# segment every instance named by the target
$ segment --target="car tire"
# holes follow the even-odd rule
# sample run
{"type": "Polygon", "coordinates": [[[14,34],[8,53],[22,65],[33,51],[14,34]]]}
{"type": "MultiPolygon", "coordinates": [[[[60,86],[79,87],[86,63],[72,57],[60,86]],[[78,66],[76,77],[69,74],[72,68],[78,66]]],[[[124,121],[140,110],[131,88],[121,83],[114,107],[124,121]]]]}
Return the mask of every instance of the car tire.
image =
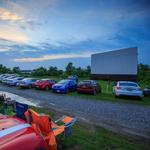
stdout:
{"type": "Polygon", "coordinates": [[[32,85],[29,85],[29,89],[33,88],[32,87],[32,85]]]}
{"type": "Polygon", "coordinates": [[[115,98],[119,98],[119,96],[114,93],[113,93],[115,98]]]}
{"type": "Polygon", "coordinates": [[[138,99],[141,100],[142,100],[142,97],[139,96],[138,99]]]}
{"type": "Polygon", "coordinates": [[[67,87],[66,92],[66,94],[69,93],[69,89],[67,87]]]}
{"type": "Polygon", "coordinates": [[[95,89],[94,88],[93,95],[96,95],[97,93],[95,89]]]}
{"type": "Polygon", "coordinates": [[[49,86],[46,86],[45,89],[47,92],[49,90],[49,86]]]}

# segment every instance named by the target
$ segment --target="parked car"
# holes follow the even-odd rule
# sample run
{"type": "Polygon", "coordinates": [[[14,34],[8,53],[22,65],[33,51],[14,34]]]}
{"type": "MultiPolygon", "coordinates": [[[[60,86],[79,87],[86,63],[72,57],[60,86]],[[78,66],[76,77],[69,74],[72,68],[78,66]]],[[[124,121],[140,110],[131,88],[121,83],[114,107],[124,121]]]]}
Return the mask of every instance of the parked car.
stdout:
{"type": "Polygon", "coordinates": [[[51,89],[53,84],[55,84],[55,81],[50,79],[41,79],[43,80],[39,80],[34,83],[33,86],[34,87],[38,89],[47,90],[51,89]]]}
{"type": "Polygon", "coordinates": [[[52,91],[54,92],[63,93],[67,93],[71,91],[75,91],[77,87],[77,82],[74,80],[73,80],[66,79],[62,80],[52,86],[52,91]]]}
{"type": "Polygon", "coordinates": [[[11,75],[13,76],[10,76],[3,78],[2,82],[3,84],[7,84],[7,82],[11,79],[13,79],[17,76],[11,75]]]}
{"type": "Polygon", "coordinates": [[[87,93],[91,94],[96,95],[96,94],[101,92],[101,86],[94,80],[84,80],[80,82],[77,87],[77,92],[80,93],[87,93]]]}
{"type": "Polygon", "coordinates": [[[143,93],[144,97],[150,97],[150,87],[146,87],[148,88],[144,88],[143,93]]]}
{"type": "Polygon", "coordinates": [[[7,74],[6,76],[6,74],[0,77],[0,82],[1,82],[5,79],[11,76],[7,74]]]}
{"type": "Polygon", "coordinates": [[[17,85],[18,87],[31,88],[33,87],[33,85],[36,81],[36,79],[32,78],[24,78],[24,79],[18,82],[17,85]]]}
{"type": "Polygon", "coordinates": [[[123,96],[132,96],[142,98],[143,94],[142,95],[142,91],[140,87],[137,83],[128,81],[118,81],[114,87],[113,88],[113,93],[116,97],[123,96]]]}
{"type": "Polygon", "coordinates": [[[7,74],[1,74],[0,77],[0,82],[2,82],[3,77],[7,76],[5,75],[7,74]]]}
{"type": "Polygon", "coordinates": [[[16,86],[18,82],[24,79],[23,77],[17,77],[7,80],[7,84],[12,86],[16,86]]]}
{"type": "Polygon", "coordinates": [[[76,75],[72,75],[67,78],[70,80],[76,80],[74,81],[78,82],[78,77],[76,75]]]}

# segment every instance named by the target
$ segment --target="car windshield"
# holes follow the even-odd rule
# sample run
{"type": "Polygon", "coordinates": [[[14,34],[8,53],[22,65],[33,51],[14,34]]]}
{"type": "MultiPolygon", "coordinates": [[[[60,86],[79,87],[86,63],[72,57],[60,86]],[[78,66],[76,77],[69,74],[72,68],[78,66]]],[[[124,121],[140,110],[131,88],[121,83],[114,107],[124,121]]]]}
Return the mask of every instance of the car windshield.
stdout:
{"type": "Polygon", "coordinates": [[[65,84],[69,82],[69,80],[62,80],[57,83],[59,84],[65,84]]]}
{"type": "Polygon", "coordinates": [[[29,78],[25,78],[27,79],[23,79],[22,81],[30,81],[32,79],[29,78]]]}
{"type": "Polygon", "coordinates": [[[135,87],[139,86],[135,83],[127,83],[123,82],[125,83],[119,83],[120,86],[131,86],[135,87]]]}
{"type": "Polygon", "coordinates": [[[46,81],[50,79],[41,79],[43,80],[39,80],[42,81],[46,81]]]}
{"type": "Polygon", "coordinates": [[[16,78],[13,76],[11,77],[8,78],[11,79],[16,78]]]}
{"type": "Polygon", "coordinates": [[[85,81],[87,80],[83,81],[82,80],[81,84],[91,84],[91,81],[87,81],[89,80],[85,81]]]}
{"type": "Polygon", "coordinates": [[[24,78],[21,77],[17,77],[14,79],[20,80],[24,78]]]}

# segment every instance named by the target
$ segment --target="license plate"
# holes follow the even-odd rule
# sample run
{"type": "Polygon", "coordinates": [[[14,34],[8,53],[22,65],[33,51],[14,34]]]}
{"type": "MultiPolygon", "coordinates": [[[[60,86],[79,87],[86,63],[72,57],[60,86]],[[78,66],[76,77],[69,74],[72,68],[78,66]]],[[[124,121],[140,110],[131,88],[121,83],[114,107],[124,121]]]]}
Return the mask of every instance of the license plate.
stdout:
{"type": "Polygon", "coordinates": [[[60,90],[57,90],[57,92],[60,92],[60,90]]]}

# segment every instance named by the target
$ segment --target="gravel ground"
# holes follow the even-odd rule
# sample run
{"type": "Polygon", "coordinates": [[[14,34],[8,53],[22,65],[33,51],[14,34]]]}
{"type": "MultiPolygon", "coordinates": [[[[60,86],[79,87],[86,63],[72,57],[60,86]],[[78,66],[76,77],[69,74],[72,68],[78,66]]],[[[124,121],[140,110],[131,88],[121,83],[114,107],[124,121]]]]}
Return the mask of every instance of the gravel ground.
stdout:
{"type": "Polygon", "coordinates": [[[146,138],[150,139],[150,107],[148,106],[144,106],[133,104],[115,103],[111,102],[97,101],[76,97],[61,94],[53,93],[49,92],[51,91],[43,91],[31,89],[19,89],[15,87],[10,87],[2,85],[0,85],[0,91],[4,91],[16,94],[25,98],[33,102],[38,103],[39,106],[52,108],[60,112],[62,112],[70,114],[75,116],[83,121],[94,124],[102,126],[113,131],[132,135],[136,135],[138,137],[146,138]]]}

